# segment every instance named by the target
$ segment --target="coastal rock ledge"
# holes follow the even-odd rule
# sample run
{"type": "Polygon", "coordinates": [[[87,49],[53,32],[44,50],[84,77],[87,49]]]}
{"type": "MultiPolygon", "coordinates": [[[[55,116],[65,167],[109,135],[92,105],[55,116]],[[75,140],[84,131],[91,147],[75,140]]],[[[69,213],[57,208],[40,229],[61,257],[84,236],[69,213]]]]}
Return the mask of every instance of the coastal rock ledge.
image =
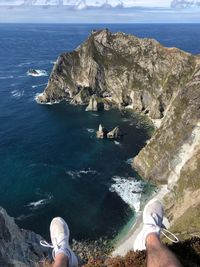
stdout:
{"type": "Polygon", "coordinates": [[[58,102],[64,100],[70,100],[72,104],[88,105],[87,110],[97,110],[102,107],[106,109],[113,107],[128,108],[147,115],[152,119],[161,122],[158,128],[146,145],[133,160],[133,166],[141,176],[158,184],[163,184],[170,190],[164,199],[168,212],[168,218],[175,233],[180,234],[180,239],[186,236],[200,235],[200,105],[200,56],[188,53],[176,48],[166,48],[153,39],[141,39],[134,36],[121,33],[113,34],[107,30],[94,31],[85,42],[72,52],[60,55],[55,64],[45,91],[37,97],[37,102],[42,104],[58,102]]]}

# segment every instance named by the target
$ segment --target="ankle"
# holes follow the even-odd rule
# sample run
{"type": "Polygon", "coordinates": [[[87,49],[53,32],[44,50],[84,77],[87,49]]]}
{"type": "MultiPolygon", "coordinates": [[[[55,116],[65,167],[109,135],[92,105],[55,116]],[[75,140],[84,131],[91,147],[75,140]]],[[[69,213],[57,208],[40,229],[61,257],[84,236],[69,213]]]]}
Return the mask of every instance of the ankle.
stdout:
{"type": "Polygon", "coordinates": [[[55,267],[60,266],[66,267],[69,266],[69,262],[68,258],[65,253],[61,252],[58,252],[55,257],[54,264],[53,266],[55,267]]]}
{"type": "Polygon", "coordinates": [[[150,233],[147,235],[145,243],[146,243],[146,246],[149,246],[154,245],[154,246],[159,243],[160,243],[160,238],[158,234],[158,233],[153,232],[151,233],[150,233]]]}

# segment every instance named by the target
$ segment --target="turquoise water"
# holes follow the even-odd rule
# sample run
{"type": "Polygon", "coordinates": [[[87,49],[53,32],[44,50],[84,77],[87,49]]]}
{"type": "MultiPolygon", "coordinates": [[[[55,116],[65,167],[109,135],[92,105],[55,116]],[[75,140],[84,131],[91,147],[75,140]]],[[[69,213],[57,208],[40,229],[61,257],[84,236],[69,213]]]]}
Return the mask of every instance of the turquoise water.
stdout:
{"type": "MultiPolygon", "coordinates": [[[[119,110],[104,111],[97,113],[85,112],[83,107],[72,106],[65,102],[51,106],[42,106],[37,104],[34,99],[36,94],[43,91],[54,62],[60,53],[72,50],[82,42],[93,28],[101,28],[106,25],[10,25],[0,24],[0,152],[0,205],[7,209],[8,213],[15,218],[20,227],[33,230],[48,238],[48,227],[51,219],[55,216],[61,216],[68,221],[73,237],[79,239],[94,239],[105,235],[111,237],[121,229],[134,215],[134,202],[132,208],[122,200],[122,196],[125,189],[122,187],[121,193],[111,190],[112,185],[116,183],[113,179],[117,177],[122,183],[124,178],[135,181],[135,186],[142,190],[144,196],[149,190],[149,186],[143,183],[137,183],[141,180],[126,161],[136,155],[143,146],[150,135],[151,130],[145,120],[132,113],[122,114],[119,110]],[[127,133],[120,142],[98,140],[94,136],[100,122],[110,129],[118,125],[127,133]],[[33,68],[46,71],[48,76],[34,77],[28,77],[26,73],[29,68],[33,68]]],[[[194,53],[199,53],[199,35],[194,35],[194,30],[198,31],[199,27],[167,25],[107,25],[113,32],[118,30],[142,36],[155,37],[167,46],[177,46],[194,53]]],[[[138,203],[138,196],[134,195],[134,201],[138,203]]]]}

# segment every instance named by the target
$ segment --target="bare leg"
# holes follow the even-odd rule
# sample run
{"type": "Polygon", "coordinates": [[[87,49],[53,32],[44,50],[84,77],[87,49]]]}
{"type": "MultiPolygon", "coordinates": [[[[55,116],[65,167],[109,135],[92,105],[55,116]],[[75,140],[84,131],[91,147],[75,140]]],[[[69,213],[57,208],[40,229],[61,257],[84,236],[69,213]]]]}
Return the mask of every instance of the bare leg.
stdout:
{"type": "Polygon", "coordinates": [[[182,266],[178,260],[174,255],[166,246],[162,244],[159,238],[155,233],[152,233],[148,235],[146,239],[147,257],[147,267],[182,267],[182,266]]]}
{"type": "Polygon", "coordinates": [[[55,260],[53,267],[68,267],[68,259],[67,257],[64,253],[60,253],[56,255],[55,260]]]}

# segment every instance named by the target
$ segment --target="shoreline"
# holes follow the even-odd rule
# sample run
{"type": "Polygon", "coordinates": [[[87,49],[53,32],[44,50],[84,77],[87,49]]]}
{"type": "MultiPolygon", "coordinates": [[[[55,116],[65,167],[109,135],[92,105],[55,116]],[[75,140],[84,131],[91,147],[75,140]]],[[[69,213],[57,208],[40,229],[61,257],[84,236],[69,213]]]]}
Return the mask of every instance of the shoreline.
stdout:
{"type": "MultiPolygon", "coordinates": [[[[140,211],[134,223],[131,228],[125,236],[124,236],[117,242],[113,251],[111,254],[112,257],[120,256],[124,256],[131,250],[133,250],[133,245],[136,238],[138,234],[142,228],[143,224],[142,223],[142,211],[140,211]]],[[[162,201],[164,197],[169,191],[166,184],[165,186],[160,187],[157,192],[150,197],[148,201],[149,201],[153,198],[157,198],[162,201]]],[[[164,217],[165,224],[168,225],[167,219],[165,218],[164,217]]]]}

